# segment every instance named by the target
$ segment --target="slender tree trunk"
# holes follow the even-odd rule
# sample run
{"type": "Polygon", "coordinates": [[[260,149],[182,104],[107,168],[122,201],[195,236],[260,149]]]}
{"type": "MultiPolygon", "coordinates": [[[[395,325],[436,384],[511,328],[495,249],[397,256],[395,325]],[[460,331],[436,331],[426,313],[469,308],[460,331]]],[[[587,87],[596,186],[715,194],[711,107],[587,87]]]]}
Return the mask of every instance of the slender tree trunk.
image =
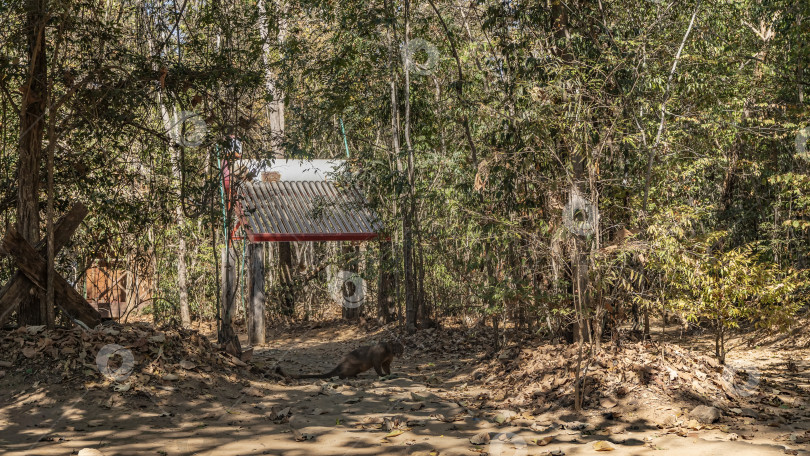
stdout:
{"type": "Polygon", "coordinates": [[[186,260],[187,250],[185,235],[185,217],[182,208],[183,204],[181,200],[183,193],[181,188],[179,188],[183,181],[182,176],[183,171],[179,151],[177,147],[172,147],[174,165],[173,169],[178,186],[178,201],[175,209],[178,234],[177,268],[178,274],[178,288],[181,323],[184,328],[189,328],[191,324],[188,297],[187,268],[186,260]]]}
{"type": "MultiPolygon", "coordinates": [[[[574,290],[579,302],[579,314],[575,330],[575,337],[580,343],[584,343],[586,338],[587,322],[590,316],[589,287],[588,283],[589,263],[589,248],[586,240],[579,236],[574,236],[575,247],[572,252],[572,265],[574,269],[574,290]]],[[[571,189],[572,198],[576,195],[583,195],[583,190],[585,179],[586,160],[584,151],[573,156],[572,155],[574,184],[571,189]]]]}
{"type": "MultiPolygon", "coordinates": [[[[396,175],[401,175],[403,168],[400,157],[401,152],[400,139],[400,126],[397,78],[397,62],[400,61],[398,49],[399,45],[396,28],[396,11],[391,1],[385,0],[385,7],[389,17],[389,58],[391,109],[391,163],[396,175]]],[[[398,308],[398,317],[401,322],[402,314],[402,301],[400,293],[399,258],[396,254],[395,265],[395,286],[398,308]]],[[[396,214],[401,195],[400,193],[393,203],[393,213],[396,214]]],[[[404,214],[407,209],[407,204],[403,204],[398,207],[404,214]]],[[[398,245],[398,235],[396,231],[393,236],[394,240],[394,245],[398,245]]],[[[406,304],[405,319],[408,323],[408,307],[406,304]]]]}
{"type": "Polygon", "coordinates": [[[157,302],[156,300],[159,296],[159,279],[158,275],[159,267],[157,256],[157,251],[156,244],[157,240],[153,228],[149,228],[147,234],[149,241],[149,252],[151,271],[151,287],[150,291],[151,297],[151,301],[153,319],[153,323],[157,323],[157,302]]]}
{"type": "MultiPolygon", "coordinates": [[[[20,129],[18,170],[17,231],[33,246],[39,241],[40,228],[39,203],[40,168],[42,149],[42,138],[45,125],[44,119],[48,97],[45,26],[47,19],[47,0],[26,0],[26,24],[28,47],[28,66],[26,83],[22,88],[23,93],[20,111],[20,129]]],[[[46,299],[38,299],[34,294],[21,301],[18,311],[19,325],[37,325],[45,322],[47,314],[46,299]]]]}
{"type": "Polygon", "coordinates": [[[222,330],[219,334],[218,342],[223,346],[225,351],[237,357],[241,356],[241,345],[232,325],[235,303],[235,293],[236,289],[235,280],[235,258],[234,253],[227,239],[228,234],[226,232],[226,240],[222,250],[221,266],[222,282],[221,297],[222,305],[221,310],[222,330]]]}
{"type": "Polygon", "coordinates": [[[178,257],[177,261],[178,279],[179,304],[180,308],[181,323],[184,328],[189,328],[191,324],[188,296],[187,270],[186,257],[187,250],[184,232],[185,220],[182,209],[179,202],[176,209],[178,230],[178,257]]]}
{"type": "Polygon", "coordinates": [[[282,146],[285,127],[285,121],[283,93],[277,83],[277,77],[273,71],[270,59],[271,44],[274,40],[278,45],[283,44],[287,31],[286,10],[281,1],[273,1],[278,17],[278,30],[275,38],[271,38],[267,14],[269,7],[266,0],[258,0],[257,6],[258,10],[258,26],[262,42],[262,55],[265,71],[265,83],[267,92],[272,96],[272,100],[267,107],[267,113],[272,139],[271,147],[277,159],[283,158],[285,154],[282,146]]]}
{"type": "Polygon", "coordinates": [[[379,247],[380,257],[379,264],[378,307],[378,316],[383,322],[388,323],[392,321],[395,317],[395,302],[393,294],[394,290],[394,277],[392,259],[392,248],[391,241],[387,240],[379,240],[379,247]]]}
{"type": "Polygon", "coordinates": [[[699,0],[696,5],[692,15],[688,26],[673,62],[668,78],[663,100],[660,107],[659,118],[659,123],[656,136],[654,143],[648,152],[648,157],[645,175],[645,181],[643,198],[642,203],[642,212],[646,213],[648,197],[656,151],[661,142],[662,136],[664,129],[666,117],[666,104],[670,97],[672,81],[677,68],[678,63],[687,40],[692,29],[698,12],[702,2],[699,0]]]}
{"type": "Polygon", "coordinates": [[[49,329],[53,329],[55,324],[55,305],[54,288],[55,266],[55,244],[54,221],[54,157],[56,142],[55,126],[56,120],[54,113],[52,111],[49,116],[48,123],[47,172],[47,206],[46,213],[47,253],[47,276],[45,300],[45,314],[46,324],[49,329]]]}
{"type": "MultiPolygon", "coordinates": [[[[408,191],[406,195],[407,201],[404,207],[403,216],[403,250],[405,279],[406,327],[409,332],[416,331],[419,315],[416,278],[414,247],[414,219],[416,210],[415,199],[415,166],[414,153],[410,136],[410,78],[409,63],[406,58],[404,65],[404,106],[405,110],[404,121],[404,137],[406,142],[408,191]]],[[[404,13],[405,21],[404,46],[408,50],[410,29],[409,17],[410,1],[406,0],[404,13]]]]}
{"type": "MultiPolygon", "coordinates": [[[[182,191],[180,187],[183,183],[181,156],[179,148],[185,146],[170,144],[169,147],[173,163],[172,170],[178,186],[178,200],[175,209],[178,241],[177,262],[178,277],[177,281],[181,322],[183,327],[190,328],[190,313],[188,299],[187,268],[186,260],[187,248],[184,232],[185,226],[185,219],[182,207],[182,191]]],[[[168,134],[171,142],[182,137],[182,126],[177,123],[178,119],[173,114],[173,110],[166,106],[159,93],[157,99],[158,99],[165,128],[168,134]]]]}

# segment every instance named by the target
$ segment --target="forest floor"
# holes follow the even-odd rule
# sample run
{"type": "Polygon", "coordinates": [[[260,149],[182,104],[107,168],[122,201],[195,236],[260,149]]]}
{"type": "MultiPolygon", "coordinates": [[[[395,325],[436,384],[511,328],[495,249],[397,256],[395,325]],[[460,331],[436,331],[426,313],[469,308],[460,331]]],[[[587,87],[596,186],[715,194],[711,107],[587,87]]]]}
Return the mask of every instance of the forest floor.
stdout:
{"type": "MultiPolygon", "coordinates": [[[[278,326],[270,330],[266,346],[256,348],[248,364],[218,352],[208,339],[191,331],[157,330],[146,324],[125,325],[88,333],[77,330],[46,331],[35,327],[0,332],[0,453],[7,455],[70,455],[84,448],[98,449],[105,455],[367,455],[386,454],[436,456],[487,455],[496,456],[593,455],[606,450],[615,455],[810,455],[810,350],[793,337],[730,353],[729,368],[718,365],[708,356],[709,338],[698,336],[674,343],[626,343],[620,348],[609,346],[587,363],[584,412],[573,413],[573,394],[578,356],[577,348],[527,338],[493,354],[488,332],[460,329],[428,330],[409,337],[385,328],[325,323],[278,326]],[[353,380],[286,380],[270,374],[277,364],[289,373],[326,371],[356,346],[394,337],[405,343],[406,354],[393,362],[394,379],[378,380],[372,370],[353,380]],[[102,378],[95,355],[103,345],[117,343],[133,353],[133,373],[118,383],[102,378]],[[688,413],[697,405],[715,406],[722,415],[716,423],[702,422],[688,413]]],[[[109,368],[115,370],[121,363],[113,356],[109,368]]]]}

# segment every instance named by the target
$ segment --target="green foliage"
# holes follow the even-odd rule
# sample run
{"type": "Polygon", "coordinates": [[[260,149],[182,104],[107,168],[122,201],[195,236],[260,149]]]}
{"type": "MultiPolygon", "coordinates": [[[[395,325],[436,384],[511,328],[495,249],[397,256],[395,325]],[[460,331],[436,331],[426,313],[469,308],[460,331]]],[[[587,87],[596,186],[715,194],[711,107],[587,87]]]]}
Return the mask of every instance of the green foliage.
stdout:
{"type": "Polygon", "coordinates": [[[725,356],[725,333],[731,329],[739,329],[746,324],[769,329],[783,329],[789,326],[800,307],[806,303],[805,295],[808,284],[806,271],[780,268],[769,259],[766,251],[758,248],[758,242],[723,251],[723,245],[729,237],[726,231],[711,231],[696,236],[692,232],[696,214],[690,214],[679,219],[673,218],[648,229],[651,239],[647,268],[662,278],[661,295],[665,306],[693,322],[708,322],[714,330],[717,340],[717,356],[722,360],[725,356]]]}
{"type": "MultiPolygon", "coordinates": [[[[610,317],[615,331],[629,318],[628,306],[640,311],[676,310],[696,321],[710,321],[718,333],[750,324],[780,327],[800,307],[810,248],[810,183],[807,162],[796,153],[795,136],[807,123],[808,2],[774,1],[695,2],[572,2],[564,4],[523,1],[430,2],[348,1],[263,2],[272,40],[259,36],[257,2],[201,3],[181,11],[180,3],[52,2],[49,57],[52,98],[66,97],[63,107],[55,109],[57,213],[77,199],[88,203],[92,212],[69,256],[80,272],[98,258],[121,258],[129,254],[153,275],[157,298],[169,313],[179,298],[176,285],[179,238],[186,239],[192,309],[198,319],[214,316],[222,232],[216,145],[228,133],[242,137],[246,158],[268,159],[278,144],[292,157],[344,158],[340,121],[346,125],[353,183],[361,187],[396,245],[392,263],[367,268],[372,284],[384,270],[403,278],[403,220],[408,212],[406,122],[414,153],[415,256],[427,303],[441,316],[478,314],[532,326],[542,321],[554,333],[572,322],[575,297],[584,295],[586,318],[610,317]],[[200,147],[177,147],[166,132],[160,109],[200,111],[209,134],[200,147]],[[562,212],[575,186],[599,211],[599,225],[585,238],[566,230],[562,212]],[[402,57],[405,32],[434,46],[439,64],[427,74],[406,73],[402,57]],[[268,131],[267,104],[281,94],[267,90],[268,82],[282,90],[287,128],[279,138],[268,131]],[[586,280],[580,285],[573,257],[585,254],[586,280]],[[623,229],[639,230],[630,245],[618,238],[623,229]]],[[[13,202],[19,121],[15,113],[26,76],[25,5],[15,1],[0,6],[0,91],[0,209],[5,224],[15,222],[13,202]]],[[[322,276],[306,284],[298,276],[293,294],[324,298],[322,276]]],[[[10,265],[3,262],[0,277],[9,276],[10,265]]]]}

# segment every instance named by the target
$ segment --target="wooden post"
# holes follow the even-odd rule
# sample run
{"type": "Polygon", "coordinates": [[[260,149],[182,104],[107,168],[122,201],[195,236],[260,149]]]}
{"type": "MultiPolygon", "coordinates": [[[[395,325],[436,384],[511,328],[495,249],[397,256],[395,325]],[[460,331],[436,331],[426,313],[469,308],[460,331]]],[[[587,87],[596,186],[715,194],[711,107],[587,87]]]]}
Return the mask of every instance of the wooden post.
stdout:
{"type": "Polygon", "coordinates": [[[279,242],[278,245],[279,258],[278,265],[279,270],[277,276],[281,291],[281,296],[280,301],[282,314],[293,317],[295,300],[294,293],[292,287],[292,247],[290,242],[279,242]]]}
{"type": "Polygon", "coordinates": [[[392,263],[392,245],[390,240],[380,239],[379,244],[379,250],[380,254],[379,265],[378,302],[378,316],[384,322],[388,323],[395,319],[395,300],[393,295],[394,287],[394,266],[392,263]]]}
{"type": "MultiPolygon", "coordinates": [[[[344,263],[343,270],[358,273],[359,271],[359,247],[353,246],[351,242],[343,242],[341,248],[341,258],[344,263]]],[[[358,319],[361,311],[361,306],[355,307],[349,307],[343,304],[342,309],[342,317],[349,320],[358,319]]],[[[342,292],[346,292],[346,290],[342,290],[342,292]]]]}
{"type": "Polygon", "coordinates": [[[248,256],[247,284],[248,292],[248,339],[251,346],[261,345],[265,343],[265,293],[264,284],[265,280],[264,257],[263,259],[264,247],[262,244],[256,244],[250,243],[247,250],[248,256]]]}

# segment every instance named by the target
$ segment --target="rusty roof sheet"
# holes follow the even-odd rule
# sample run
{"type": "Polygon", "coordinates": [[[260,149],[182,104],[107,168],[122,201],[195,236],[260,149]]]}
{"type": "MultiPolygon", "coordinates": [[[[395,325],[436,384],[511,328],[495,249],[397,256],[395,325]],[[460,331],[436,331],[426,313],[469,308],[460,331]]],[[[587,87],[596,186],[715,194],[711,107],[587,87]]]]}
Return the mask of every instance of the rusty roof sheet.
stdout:
{"type": "Polygon", "coordinates": [[[277,181],[275,182],[244,182],[240,185],[239,196],[242,222],[250,242],[341,240],[367,240],[375,237],[382,226],[375,214],[368,208],[365,199],[355,187],[338,187],[335,182],[325,181],[277,181]]]}

